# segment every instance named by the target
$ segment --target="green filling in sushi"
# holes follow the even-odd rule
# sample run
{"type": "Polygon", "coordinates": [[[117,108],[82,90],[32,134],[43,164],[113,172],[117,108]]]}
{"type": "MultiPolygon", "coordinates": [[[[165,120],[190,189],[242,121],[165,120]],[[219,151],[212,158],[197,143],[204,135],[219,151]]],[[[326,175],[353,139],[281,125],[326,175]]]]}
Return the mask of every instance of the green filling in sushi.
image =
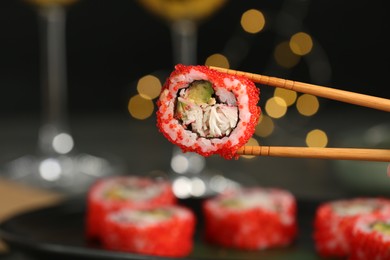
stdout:
{"type": "Polygon", "coordinates": [[[184,127],[202,137],[211,138],[219,138],[229,135],[237,125],[238,119],[238,109],[236,105],[236,101],[233,93],[228,91],[221,93],[227,97],[222,97],[222,99],[230,100],[234,100],[233,104],[231,104],[220,102],[221,99],[216,95],[211,82],[206,80],[195,80],[189,84],[189,86],[179,91],[176,104],[175,116],[184,127]]]}
{"type": "Polygon", "coordinates": [[[221,202],[221,206],[229,208],[242,208],[244,205],[241,200],[232,198],[233,199],[226,199],[222,201],[221,202]]]}
{"type": "Polygon", "coordinates": [[[123,184],[121,185],[120,185],[113,187],[105,192],[105,197],[106,199],[117,200],[126,200],[131,198],[134,199],[140,191],[141,190],[137,187],[129,185],[123,184]]]}
{"type": "Polygon", "coordinates": [[[377,222],[372,225],[372,229],[386,235],[390,235],[390,223],[381,222],[377,222]]]}
{"type": "Polygon", "coordinates": [[[211,100],[214,93],[211,82],[204,80],[197,80],[193,82],[192,82],[188,88],[188,99],[193,100],[196,104],[200,105],[204,104],[208,104],[211,100]]]}

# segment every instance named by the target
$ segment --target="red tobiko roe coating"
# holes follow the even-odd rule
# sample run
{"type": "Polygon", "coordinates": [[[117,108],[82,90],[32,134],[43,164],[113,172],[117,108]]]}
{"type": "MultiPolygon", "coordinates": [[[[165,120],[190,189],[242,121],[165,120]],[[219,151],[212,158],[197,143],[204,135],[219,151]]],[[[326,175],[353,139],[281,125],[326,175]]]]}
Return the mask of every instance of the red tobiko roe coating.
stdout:
{"type": "Polygon", "coordinates": [[[376,216],[374,217],[364,217],[358,220],[355,224],[351,233],[351,237],[349,238],[351,247],[353,249],[348,257],[348,260],[365,260],[369,259],[390,260],[390,235],[387,230],[375,230],[375,225],[380,224],[385,224],[386,226],[390,224],[390,216],[376,216]]]}
{"type": "Polygon", "coordinates": [[[176,204],[177,200],[172,190],[171,183],[163,181],[160,182],[146,177],[122,176],[114,176],[100,179],[93,184],[88,191],[87,200],[87,210],[85,219],[86,223],[86,238],[93,240],[100,240],[102,236],[102,232],[101,228],[103,220],[108,213],[122,208],[142,208],[156,206],[176,204]],[[105,194],[107,190],[123,182],[125,183],[131,180],[136,185],[143,188],[152,187],[157,187],[161,189],[156,195],[144,200],[138,201],[130,198],[126,199],[111,198],[105,194]]]}
{"type": "MultiPolygon", "coordinates": [[[[241,207],[236,208],[223,205],[222,200],[226,195],[220,195],[217,197],[206,200],[203,206],[203,210],[205,225],[205,238],[207,242],[224,247],[248,250],[259,250],[280,247],[284,247],[290,245],[296,237],[298,229],[296,219],[297,205],[294,197],[287,192],[279,189],[248,189],[245,191],[255,192],[262,194],[268,193],[270,197],[269,202],[275,207],[275,211],[259,205],[253,206],[247,208],[241,207]]],[[[235,196],[229,197],[225,197],[234,203],[235,196]]]]}
{"type": "Polygon", "coordinates": [[[145,220],[133,221],[128,221],[125,217],[121,219],[120,215],[127,211],[140,212],[140,210],[132,209],[124,209],[112,212],[105,218],[102,229],[105,235],[102,238],[103,247],[109,250],[128,252],[165,257],[181,257],[188,256],[191,252],[193,248],[193,238],[195,230],[196,219],[194,214],[191,210],[181,206],[176,205],[174,206],[154,207],[154,209],[173,209],[177,212],[167,219],[156,220],[155,223],[149,223],[145,220]]]}
{"type": "MultiPolygon", "coordinates": [[[[178,64],[165,83],[162,89],[162,93],[167,96],[161,97],[157,100],[157,107],[159,108],[156,113],[157,119],[157,126],[160,132],[172,143],[180,147],[183,152],[195,152],[206,157],[217,154],[226,159],[239,158],[236,153],[239,148],[246,144],[253,134],[261,113],[261,109],[258,105],[260,98],[260,91],[252,81],[245,77],[231,75],[211,69],[206,66],[187,66],[178,64]],[[173,115],[164,115],[169,108],[168,104],[162,102],[162,98],[165,99],[174,100],[180,88],[187,86],[192,82],[182,81],[173,83],[171,79],[189,73],[194,70],[207,75],[207,80],[211,82],[213,87],[217,86],[229,89],[224,82],[227,78],[232,81],[237,80],[244,86],[246,93],[237,86],[231,87],[230,91],[232,92],[237,100],[237,106],[240,114],[242,107],[247,106],[250,114],[249,121],[243,121],[240,129],[236,128],[231,132],[240,131],[237,142],[234,143],[230,140],[224,143],[214,144],[215,150],[209,150],[205,151],[202,142],[197,142],[193,145],[188,146],[181,143],[185,138],[179,128],[182,127],[178,122],[173,123],[174,118],[173,115]],[[174,139],[164,129],[163,124],[168,124],[171,130],[176,130],[177,137],[174,139]],[[248,98],[245,104],[240,103],[238,96],[246,94],[248,98]],[[176,84],[172,92],[172,88],[167,94],[163,92],[170,89],[171,84],[176,84]]],[[[237,120],[240,122],[241,118],[237,120]]]]}
{"type": "Polygon", "coordinates": [[[317,208],[314,221],[314,228],[313,237],[318,254],[324,257],[345,257],[349,255],[352,250],[349,239],[350,238],[353,227],[358,220],[363,217],[390,216],[390,200],[383,198],[353,198],[355,199],[331,201],[323,203],[317,208]],[[357,212],[350,214],[340,215],[335,208],[336,204],[340,205],[342,202],[345,206],[352,205],[359,207],[370,204],[375,205],[371,211],[367,212],[357,212]]]}

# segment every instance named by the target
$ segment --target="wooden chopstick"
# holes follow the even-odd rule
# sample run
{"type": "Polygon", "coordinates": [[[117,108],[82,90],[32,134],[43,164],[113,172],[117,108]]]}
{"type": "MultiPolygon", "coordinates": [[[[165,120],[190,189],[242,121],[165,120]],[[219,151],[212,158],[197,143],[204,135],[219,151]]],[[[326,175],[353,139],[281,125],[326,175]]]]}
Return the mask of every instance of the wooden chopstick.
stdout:
{"type": "Polygon", "coordinates": [[[309,158],[325,159],[348,160],[380,161],[385,162],[390,162],[390,149],[371,149],[349,148],[331,148],[309,147],[294,147],[272,146],[244,146],[239,148],[237,152],[238,155],[270,156],[277,157],[309,158]]]}
{"type": "Polygon", "coordinates": [[[303,93],[311,94],[317,96],[357,105],[376,109],[385,111],[390,113],[390,99],[388,99],[362,94],[326,87],[316,85],[307,83],[272,77],[240,71],[217,67],[213,66],[209,66],[210,69],[213,69],[227,74],[244,76],[256,83],[262,84],[274,87],[282,88],[292,90],[303,93]]]}

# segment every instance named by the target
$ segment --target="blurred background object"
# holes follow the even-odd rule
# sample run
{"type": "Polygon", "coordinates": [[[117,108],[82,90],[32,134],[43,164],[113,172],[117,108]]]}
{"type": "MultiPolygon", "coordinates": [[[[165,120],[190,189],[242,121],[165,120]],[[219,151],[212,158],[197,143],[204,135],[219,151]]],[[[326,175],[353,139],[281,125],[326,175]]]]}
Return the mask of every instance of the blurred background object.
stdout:
{"type": "Polygon", "coordinates": [[[48,189],[52,189],[71,194],[82,194],[96,179],[116,173],[120,166],[118,162],[113,163],[104,158],[76,151],[75,144],[68,124],[67,75],[66,52],[66,8],[76,0],[29,0],[27,1],[36,12],[39,19],[40,75],[42,114],[38,135],[38,142],[36,152],[24,155],[2,165],[1,169],[5,177],[34,186],[48,189]]]}
{"type": "MultiPolygon", "coordinates": [[[[361,195],[371,194],[374,190],[376,194],[381,194],[385,196],[390,196],[389,181],[389,176],[383,173],[390,164],[387,162],[371,164],[364,161],[357,162],[343,161],[334,161],[333,166],[336,179],[345,187],[348,192],[357,195],[361,195]]],[[[348,147],[360,146],[382,148],[387,150],[390,146],[390,120],[381,124],[374,125],[366,129],[359,127],[357,127],[347,133],[340,133],[339,138],[339,144],[348,147]]]]}
{"type": "MultiPolygon", "coordinates": [[[[225,0],[195,0],[181,1],[159,0],[138,0],[139,3],[153,14],[162,19],[166,22],[170,29],[172,42],[171,51],[173,55],[173,61],[172,68],[176,64],[197,65],[198,43],[198,28],[202,22],[219,11],[227,1],[225,0]]],[[[209,168],[207,164],[207,158],[195,153],[183,153],[179,147],[172,145],[173,147],[170,162],[170,168],[168,171],[168,176],[173,183],[173,190],[176,196],[180,198],[201,197],[206,197],[223,191],[223,189],[215,190],[212,180],[216,178],[222,179],[226,183],[230,183],[225,186],[231,188],[232,185],[239,186],[239,183],[222,176],[219,172],[209,168]]],[[[139,81],[137,87],[139,93],[142,97],[143,92],[140,91],[141,82],[139,81]]],[[[142,89],[150,89],[150,83],[142,89]]],[[[134,110],[129,107],[130,114],[134,110]]]]}
{"type": "MultiPolygon", "coordinates": [[[[125,160],[129,174],[156,174],[156,170],[170,170],[171,145],[156,131],[154,114],[156,94],[173,68],[175,57],[170,28],[167,23],[141,6],[136,1],[122,0],[82,0],[67,10],[67,56],[69,117],[75,142],[80,150],[113,152],[125,160]],[[146,83],[150,95],[146,99],[142,84],[146,83]]],[[[355,2],[295,0],[263,1],[231,1],[197,25],[197,63],[226,67],[322,85],[386,98],[390,98],[390,89],[386,86],[388,70],[389,42],[386,37],[389,25],[384,1],[359,0],[355,2]]],[[[39,36],[35,13],[24,1],[6,0],[0,2],[0,83],[3,92],[0,104],[0,158],[2,162],[34,149],[34,139],[39,128],[40,94],[40,61],[39,36]]],[[[263,112],[258,129],[250,142],[268,145],[320,146],[341,146],[343,140],[358,129],[365,131],[389,121],[388,113],[317,98],[313,96],[259,86],[261,90],[261,105],[263,112]]],[[[341,181],[331,161],[275,158],[242,158],[236,161],[225,161],[219,158],[210,158],[208,166],[221,172],[221,176],[245,176],[246,184],[287,187],[299,197],[336,197],[351,193],[345,186],[348,181],[341,181]]],[[[376,169],[360,175],[370,179],[387,174],[385,166],[370,162],[376,169]]],[[[373,185],[366,194],[384,194],[373,185]]],[[[175,19],[176,12],[164,11],[167,16],[175,19]]],[[[373,144],[352,142],[356,147],[373,144]]],[[[337,171],[351,172],[341,167],[337,171]]],[[[173,3],[188,1],[169,0],[173,3]]],[[[356,166],[360,162],[350,162],[356,166]]],[[[224,182],[216,182],[220,187],[224,182]]]]}

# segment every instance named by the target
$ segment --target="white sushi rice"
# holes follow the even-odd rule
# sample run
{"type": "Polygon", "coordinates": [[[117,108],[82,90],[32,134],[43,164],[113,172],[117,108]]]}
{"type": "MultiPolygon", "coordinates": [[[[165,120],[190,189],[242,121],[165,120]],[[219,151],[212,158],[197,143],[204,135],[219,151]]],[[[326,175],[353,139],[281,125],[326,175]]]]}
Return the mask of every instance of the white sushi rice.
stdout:
{"type": "Polygon", "coordinates": [[[103,183],[100,188],[100,192],[95,192],[94,195],[98,199],[107,199],[107,196],[111,193],[121,198],[128,199],[141,202],[143,201],[147,201],[158,196],[166,189],[168,184],[164,182],[151,182],[151,184],[146,186],[140,184],[140,180],[135,177],[128,177],[130,178],[122,177],[116,178],[111,178],[103,183]]]}
{"type": "Polygon", "coordinates": [[[377,209],[379,206],[376,200],[372,199],[365,199],[367,200],[346,201],[338,201],[333,203],[332,206],[336,214],[340,216],[351,216],[370,213],[377,209]]]}
{"type": "Polygon", "coordinates": [[[124,225],[135,225],[140,228],[144,228],[164,222],[169,220],[173,218],[186,219],[191,218],[191,215],[189,211],[179,207],[171,206],[167,206],[165,207],[159,207],[151,209],[130,209],[126,208],[108,215],[111,221],[123,224],[124,225]]]}
{"type": "Polygon", "coordinates": [[[265,211],[276,213],[280,216],[280,219],[283,224],[288,225],[292,224],[294,220],[293,216],[292,216],[285,211],[296,201],[293,195],[286,191],[281,190],[257,188],[250,188],[222,196],[210,202],[209,206],[217,216],[220,213],[222,218],[226,211],[231,211],[236,212],[245,211],[253,209],[258,209],[265,211]]]}

